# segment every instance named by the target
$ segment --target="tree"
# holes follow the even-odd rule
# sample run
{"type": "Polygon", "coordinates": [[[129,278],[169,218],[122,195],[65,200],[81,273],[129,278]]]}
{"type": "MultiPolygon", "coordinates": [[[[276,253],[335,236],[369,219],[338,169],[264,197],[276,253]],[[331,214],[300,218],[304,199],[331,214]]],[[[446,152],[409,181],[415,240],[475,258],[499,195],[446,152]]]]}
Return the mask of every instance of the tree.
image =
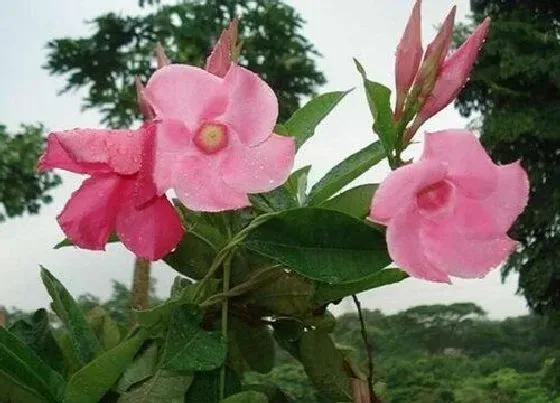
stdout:
{"type": "Polygon", "coordinates": [[[257,73],[271,85],[279,98],[281,122],[297,109],[302,98],[313,95],[317,87],[325,82],[323,74],[319,72],[313,59],[318,53],[301,33],[304,22],[294,9],[279,0],[186,0],[174,5],[153,6],[150,13],[139,16],[125,16],[109,13],[96,18],[91,22],[94,32],[90,37],[54,39],[47,44],[48,54],[45,67],[51,74],[64,75],[68,81],[62,92],[84,88],[89,89],[83,101],[83,107],[99,109],[102,114],[102,123],[112,127],[129,127],[140,117],[136,102],[134,80],[136,75],[146,79],[154,71],[153,51],[155,43],[161,41],[171,61],[202,66],[223,28],[235,17],[240,18],[240,35],[243,45],[240,63],[257,73]]]}
{"type": "Polygon", "coordinates": [[[460,95],[456,104],[463,116],[470,117],[475,111],[482,114],[481,140],[496,162],[509,163],[520,159],[529,174],[531,185],[529,205],[512,229],[512,236],[521,241],[520,248],[508,261],[503,271],[504,277],[513,272],[519,272],[519,292],[525,296],[530,307],[537,312],[551,314],[560,310],[560,206],[560,124],[560,3],[546,0],[471,0],[475,23],[488,14],[492,17],[491,32],[468,83],[460,95]]]}
{"type": "Polygon", "coordinates": [[[37,160],[43,149],[43,140],[44,126],[39,125],[21,125],[19,132],[9,133],[4,125],[0,125],[0,207],[4,207],[0,211],[0,221],[5,220],[6,216],[9,218],[22,215],[26,212],[32,214],[38,213],[42,203],[48,203],[53,199],[47,192],[62,182],[60,177],[51,173],[38,173],[35,169],[37,160]]]}

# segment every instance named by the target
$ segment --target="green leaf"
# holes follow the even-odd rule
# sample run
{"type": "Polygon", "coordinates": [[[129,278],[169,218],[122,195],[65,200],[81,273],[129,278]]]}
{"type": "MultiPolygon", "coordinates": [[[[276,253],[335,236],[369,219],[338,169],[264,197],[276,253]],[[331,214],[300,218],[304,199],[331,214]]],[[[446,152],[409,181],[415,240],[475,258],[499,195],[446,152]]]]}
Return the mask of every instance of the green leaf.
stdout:
{"type": "Polygon", "coordinates": [[[263,393],[255,391],[245,391],[231,396],[223,400],[223,403],[268,403],[268,397],[263,393]]]}
{"type": "Polygon", "coordinates": [[[125,371],[120,379],[116,388],[117,392],[122,393],[126,391],[132,386],[151,377],[155,374],[157,365],[158,347],[156,343],[151,344],[142,352],[138,356],[129,366],[125,371]]]}
{"type": "Polygon", "coordinates": [[[0,326],[0,373],[10,380],[10,383],[14,383],[27,390],[32,391],[39,396],[50,402],[57,402],[61,400],[62,395],[64,388],[64,381],[61,375],[53,370],[39,358],[39,356],[23,343],[24,342],[9,332],[4,328],[0,326]]]}
{"type": "Polygon", "coordinates": [[[191,305],[174,311],[168,331],[165,344],[162,364],[164,369],[179,371],[208,371],[222,366],[226,356],[227,346],[221,335],[217,332],[210,332],[206,331],[201,328],[202,315],[198,308],[191,305]]]}
{"type": "Polygon", "coordinates": [[[103,348],[105,351],[109,350],[118,345],[121,339],[120,331],[118,325],[102,307],[98,306],[93,308],[86,314],[86,318],[90,324],[103,348]]]}
{"type": "Polygon", "coordinates": [[[348,157],[338,165],[334,167],[318,182],[313,186],[308,196],[307,201],[307,205],[316,205],[326,200],[338,192],[345,186],[377,164],[385,157],[385,152],[379,142],[375,142],[348,157]]]}
{"type": "Polygon", "coordinates": [[[246,323],[232,316],[230,322],[228,332],[228,345],[235,344],[244,360],[252,370],[262,373],[268,373],[274,367],[275,357],[275,347],[273,339],[270,332],[265,325],[259,324],[256,326],[250,326],[246,323]]]}
{"type": "Polygon", "coordinates": [[[362,219],[366,218],[368,216],[372,199],[375,192],[378,186],[377,184],[365,184],[353,188],[341,193],[330,199],[325,201],[318,206],[327,209],[339,211],[356,217],[362,219]]]}
{"type": "Polygon", "coordinates": [[[121,375],[133,360],[136,354],[146,339],[146,333],[143,331],[137,331],[134,335],[121,343],[112,349],[102,354],[82,368],[71,377],[64,393],[64,403],[97,403],[103,396],[117,381],[121,375]]]}
{"type": "Polygon", "coordinates": [[[249,199],[254,207],[264,212],[269,212],[280,211],[292,208],[298,207],[298,203],[295,195],[293,195],[288,191],[284,185],[282,185],[269,192],[249,195],[249,199]]]}
{"type": "Polygon", "coordinates": [[[321,305],[330,302],[336,301],[350,295],[357,294],[372,289],[399,282],[408,277],[404,271],[394,268],[386,268],[366,277],[360,279],[354,282],[342,284],[332,285],[326,283],[316,282],[313,294],[313,302],[321,305]]]}
{"type": "Polygon", "coordinates": [[[290,175],[287,181],[284,186],[286,187],[291,194],[295,196],[297,201],[299,205],[303,205],[305,203],[307,188],[307,181],[308,175],[311,169],[311,165],[307,165],[297,170],[290,175]]]}
{"type": "Polygon", "coordinates": [[[249,232],[245,244],[248,248],[278,261],[308,278],[334,284],[352,282],[372,274],[387,266],[390,262],[383,233],[365,222],[336,211],[316,208],[301,208],[275,214],[249,232]]]}
{"type": "MultiPolygon", "coordinates": [[[[54,249],[59,249],[65,247],[74,246],[74,244],[70,239],[66,238],[64,239],[54,246],[54,249]]],[[[107,242],[110,243],[116,242],[120,242],[120,240],[116,234],[117,233],[112,233],[109,238],[107,242]]]]}
{"type": "Polygon", "coordinates": [[[393,113],[390,104],[390,99],[391,93],[390,89],[379,83],[368,80],[366,73],[361,64],[354,58],[358,70],[362,77],[365,91],[371,114],[374,120],[373,127],[387,153],[391,153],[395,146],[397,139],[397,133],[395,125],[393,121],[393,113]]]}
{"type": "MultiPolygon", "coordinates": [[[[220,375],[221,369],[217,369],[212,371],[198,372],[195,373],[193,382],[185,396],[184,403],[220,403],[219,401],[220,375]]],[[[225,397],[238,393],[241,389],[241,383],[236,373],[232,371],[226,366],[224,392],[225,397]]]]}
{"type": "Polygon", "coordinates": [[[102,352],[102,349],[95,334],[82,313],[79,307],[64,286],[45,268],[41,266],[41,277],[44,284],[53,301],[51,305],[54,311],[67,328],[72,344],[73,349],[75,350],[79,359],[82,364],[89,362],[102,352]]]}
{"type": "Polygon", "coordinates": [[[15,403],[43,403],[47,401],[34,392],[25,388],[21,385],[15,382],[2,373],[0,371],[0,402],[15,403]]]}
{"type": "Polygon", "coordinates": [[[341,352],[337,350],[328,332],[321,330],[307,331],[302,334],[299,342],[300,352],[300,359],[309,378],[317,389],[325,396],[338,402],[345,401],[352,401],[351,384],[351,380],[348,373],[344,371],[345,365],[343,356],[341,352]]]}
{"type": "Polygon", "coordinates": [[[178,272],[190,278],[198,280],[202,279],[207,272],[212,262],[216,255],[216,252],[211,245],[204,240],[187,230],[174,251],[164,257],[164,261],[178,272]]]}
{"type": "Polygon", "coordinates": [[[314,135],[315,129],[321,122],[334,108],[351,90],[346,91],[336,91],[323,94],[311,100],[305,105],[294,113],[289,120],[280,126],[279,134],[288,134],[295,138],[297,148],[301,147],[307,139],[314,135]]]}
{"type": "Polygon", "coordinates": [[[49,320],[48,315],[45,309],[39,309],[30,317],[30,323],[24,320],[17,321],[9,329],[10,332],[19,338],[38,355],[46,363],[57,372],[61,372],[64,370],[63,361],[63,357],[61,349],[53,335],[52,329],[49,324],[49,320]]]}
{"type": "Polygon", "coordinates": [[[119,398],[118,403],[183,403],[185,398],[185,393],[189,388],[193,380],[193,375],[178,374],[171,371],[158,370],[153,377],[149,379],[125,393],[119,398]]]}

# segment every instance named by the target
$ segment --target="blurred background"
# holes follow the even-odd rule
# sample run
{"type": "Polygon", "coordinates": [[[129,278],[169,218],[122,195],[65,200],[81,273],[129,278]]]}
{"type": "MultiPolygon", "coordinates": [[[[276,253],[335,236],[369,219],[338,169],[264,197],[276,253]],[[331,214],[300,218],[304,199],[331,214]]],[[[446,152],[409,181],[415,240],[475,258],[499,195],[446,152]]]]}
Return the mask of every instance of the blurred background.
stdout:
{"type": "MultiPolygon", "coordinates": [[[[241,15],[241,33],[245,39],[241,63],[256,71],[278,92],[282,121],[314,94],[357,87],[323,123],[297,156],[296,167],[312,164],[311,184],[338,162],[371,142],[371,118],[352,58],[360,60],[371,79],[394,87],[394,53],[412,7],[410,1],[370,0],[213,0],[209,1],[65,0],[22,0],[5,4],[0,15],[0,219],[0,304],[6,307],[9,320],[49,303],[39,277],[39,264],[50,269],[84,305],[103,303],[118,315],[127,311],[135,257],[120,245],[110,244],[105,253],[68,248],[52,250],[64,237],[54,218],[84,178],[66,173],[36,175],[34,166],[48,131],[79,127],[131,127],[139,124],[132,81],[137,74],[145,80],[155,67],[151,51],[159,39],[172,60],[201,66],[231,14],[241,15]]],[[[555,329],[560,302],[560,122],[560,52],[559,33],[560,3],[548,0],[426,0],[422,7],[424,44],[431,40],[451,5],[457,5],[456,43],[460,43],[475,23],[490,14],[493,19],[491,33],[470,80],[456,103],[429,121],[422,131],[469,127],[479,130],[482,142],[497,162],[506,163],[521,159],[532,180],[530,207],[512,229],[512,236],[520,241],[520,250],[502,267],[480,280],[456,281],[450,286],[411,279],[361,295],[382,363],[380,367],[392,396],[390,401],[533,402],[555,401],[558,379],[554,358],[560,342],[555,329]]],[[[152,266],[154,299],[167,297],[175,272],[164,263],[157,262],[152,266]]],[[[358,328],[351,314],[343,317],[337,336],[344,343],[359,346],[358,328]]],[[[302,388],[293,391],[306,402],[320,397],[307,395],[296,365],[278,375],[302,388]]],[[[359,183],[380,182],[390,169],[379,166],[359,179],[359,183]]],[[[340,315],[354,308],[344,300],[332,310],[340,315]]],[[[408,158],[420,154],[422,139],[408,150],[408,158]]]]}

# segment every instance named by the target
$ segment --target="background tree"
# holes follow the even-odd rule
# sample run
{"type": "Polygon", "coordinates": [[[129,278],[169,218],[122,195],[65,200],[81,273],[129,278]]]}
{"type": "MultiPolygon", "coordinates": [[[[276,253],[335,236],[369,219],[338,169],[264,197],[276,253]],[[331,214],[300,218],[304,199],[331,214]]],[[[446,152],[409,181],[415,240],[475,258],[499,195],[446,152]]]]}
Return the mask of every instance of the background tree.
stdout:
{"type": "Polygon", "coordinates": [[[8,133],[4,125],[0,125],[0,221],[27,213],[34,214],[39,212],[42,203],[48,203],[53,199],[47,192],[57,185],[61,183],[60,177],[51,173],[38,173],[35,169],[38,157],[43,152],[43,134],[45,130],[42,125],[22,125],[16,133],[8,133]]]}
{"type": "MultiPolygon", "coordinates": [[[[530,201],[527,209],[512,230],[512,235],[521,241],[521,247],[508,261],[503,271],[504,277],[514,271],[519,273],[519,292],[525,296],[530,307],[537,312],[555,315],[560,309],[560,221],[560,112],[560,2],[544,0],[470,0],[475,22],[487,15],[493,17],[490,34],[468,83],[459,97],[456,105],[463,116],[468,117],[477,112],[481,114],[482,142],[497,162],[508,163],[521,159],[522,165],[527,169],[531,183],[530,201]]],[[[464,34],[465,28],[458,35],[464,34]]]]}

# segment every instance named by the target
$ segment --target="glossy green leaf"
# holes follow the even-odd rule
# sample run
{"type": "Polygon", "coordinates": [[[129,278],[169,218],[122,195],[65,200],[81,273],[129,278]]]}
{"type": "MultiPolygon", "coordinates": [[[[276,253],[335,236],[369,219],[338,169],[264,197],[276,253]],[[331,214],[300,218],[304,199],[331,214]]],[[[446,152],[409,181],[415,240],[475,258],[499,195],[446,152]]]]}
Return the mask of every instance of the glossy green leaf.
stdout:
{"type": "MultiPolygon", "coordinates": [[[[217,369],[212,371],[196,372],[194,375],[194,379],[185,397],[184,403],[220,403],[219,399],[220,375],[221,369],[217,369]]],[[[237,374],[226,367],[226,371],[224,390],[224,396],[228,397],[237,393],[241,390],[241,383],[237,374]]]]}
{"type": "Polygon", "coordinates": [[[207,272],[212,262],[216,255],[216,250],[204,240],[187,230],[179,243],[173,252],[164,257],[164,261],[178,272],[183,275],[196,280],[200,280],[207,272]]]}
{"type": "Polygon", "coordinates": [[[303,205],[305,203],[307,188],[307,181],[308,175],[311,169],[311,165],[307,165],[297,170],[290,175],[285,185],[284,185],[292,195],[294,195],[299,205],[303,205]]]}
{"type": "MultiPolygon", "coordinates": [[[[73,242],[70,239],[66,238],[65,239],[61,241],[53,247],[55,248],[53,249],[59,249],[64,247],[75,246],[73,242]]],[[[110,243],[116,242],[120,242],[120,240],[116,234],[117,233],[112,233],[109,237],[109,238],[107,242],[110,243]]]]}
{"type": "Polygon", "coordinates": [[[390,89],[379,83],[371,81],[368,79],[364,69],[358,61],[354,59],[358,70],[362,77],[367,99],[372,117],[374,121],[373,126],[376,133],[379,137],[387,153],[390,153],[395,147],[397,139],[397,133],[395,125],[393,121],[393,113],[390,104],[391,93],[390,89]]]}
{"type": "Polygon", "coordinates": [[[293,269],[301,275],[312,279],[334,284],[352,282],[372,274],[388,265],[391,260],[388,255],[384,234],[365,222],[338,211],[315,208],[302,208],[279,213],[272,216],[251,231],[245,241],[245,245],[250,249],[276,260],[293,269]]]}
{"type": "Polygon", "coordinates": [[[138,331],[128,339],[124,341],[109,351],[105,352],[78,371],[71,377],[64,393],[64,403],[95,403],[99,401],[107,391],[109,391],[133,360],[136,354],[146,339],[146,333],[143,331],[138,331]]]}
{"type": "Polygon", "coordinates": [[[288,134],[296,139],[296,148],[301,147],[314,133],[316,128],[321,122],[351,90],[347,91],[336,91],[323,94],[311,100],[305,105],[293,114],[290,119],[281,125],[281,134],[288,134]]]}
{"type": "Polygon", "coordinates": [[[137,358],[130,364],[121,377],[116,388],[117,392],[122,393],[126,391],[132,386],[153,376],[156,371],[158,352],[158,345],[154,343],[148,346],[145,350],[138,354],[137,358]]]}
{"type": "Polygon", "coordinates": [[[313,302],[317,304],[324,304],[330,302],[336,301],[347,296],[360,293],[371,289],[380,287],[391,284],[398,283],[409,276],[404,271],[394,268],[387,268],[382,270],[378,271],[371,275],[350,283],[340,284],[333,285],[321,282],[316,282],[313,294],[313,302]]]}
{"type": "Polygon", "coordinates": [[[9,331],[20,339],[29,347],[47,364],[54,370],[62,373],[64,368],[63,363],[63,357],[61,349],[53,335],[53,331],[49,324],[49,320],[48,315],[45,309],[39,309],[31,316],[30,321],[22,320],[18,321],[9,327],[9,331]]]}
{"type": "Polygon", "coordinates": [[[210,332],[206,331],[201,328],[202,315],[198,308],[192,305],[183,307],[177,310],[173,313],[167,334],[164,350],[162,365],[164,369],[179,371],[208,371],[222,366],[226,356],[227,348],[226,344],[221,335],[217,332],[210,332]]]}
{"type": "Polygon", "coordinates": [[[57,402],[61,399],[64,388],[64,381],[61,375],[53,370],[39,358],[39,356],[17,337],[9,332],[4,328],[0,326],[0,374],[9,379],[9,381],[3,381],[9,383],[16,388],[20,387],[29,391],[33,391],[37,395],[42,397],[49,402],[57,402]]]}
{"type": "Polygon", "coordinates": [[[263,393],[255,391],[245,391],[231,396],[223,400],[223,403],[268,403],[268,397],[263,393]]]}
{"type": "Polygon", "coordinates": [[[19,403],[44,403],[48,401],[37,394],[37,392],[26,389],[23,385],[19,384],[0,372],[0,402],[19,403]]]}
{"type": "Polygon", "coordinates": [[[338,402],[343,402],[352,401],[351,384],[351,380],[349,374],[344,370],[345,366],[343,356],[341,352],[337,350],[328,332],[321,330],[303,332],[299,341],[300,359],[309,378],[317,389],[325,396],[338,402]]]}
{"type": "Polygon", "coordinates": [[[315,205],[325,201],[338,192],[345,186],[377,164],[386,156],[383,147],[377,142],[375,142],[353,154],[333,168],[313,186],[308,196],[307,201],[307,205],[315,205]]]}
{"type": "Polygon", "coordinates": [[[100,343],[105,351],[109,350],[116,346],[121,341],[121,336],[118,324],[114,321],[105,309],[99,306],[93,308],[86,314],[86,318],[94,331],[100,343]]]}
{"type": "Polygon", "coordinates": [[[298,207],[298,203],[295,195],[291,194],[283,184],[270,192],[249,195],[249,199],[254,207],[263,212],[271,212],[284,210],[292,208],[298,207]]]}
{"type": "Polygon", "coordinates": [[[377,184],[365,184],[350,189],[337,195],[334,197],[321,203],[319,207],[327,209],[339,211],[356,217],[362,219],[366,218],[368,216],[372,199],[375,192],[378,186],[377,184]]]}
{"type": "Polygon", "coordinates": [[[81,310],[67,290],[46,268],[41,267],[41,277],[44,284],[53,301],[51,305],[54,311],[66,327],[69,336],[72,342],[72,346],[82,364],[88,363],[101,353],[102,349],[94,332],[81,311],[81,310]]]}
{"type": "Polygon", "coordinates": [[[151,378],[123,394],[122,394],[117,403],[183,403],[185,398],[185,394],[193,380],[193,376],[189,375],[179,374],[171,371],[159,370],[151,378]]]}
{"type": "Polygon", "coordinates": [[[247,363],[249,368],[257,372],[264,373],[271,371],[274,366],[275,358],[275,346],[271,333],[266,326],[259,324],[255,326],[250,326],[245,322],[234,317],[230,320],[228,332],[228,345],[235,344],[239,350],[243,360],[247,363]]]}

